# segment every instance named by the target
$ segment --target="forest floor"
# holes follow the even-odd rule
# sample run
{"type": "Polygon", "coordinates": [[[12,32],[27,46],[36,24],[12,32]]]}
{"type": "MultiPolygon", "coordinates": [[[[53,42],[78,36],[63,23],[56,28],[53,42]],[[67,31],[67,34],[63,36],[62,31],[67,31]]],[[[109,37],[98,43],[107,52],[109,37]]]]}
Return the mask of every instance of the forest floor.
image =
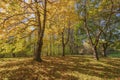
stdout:
{"type": "Polygon", "coordinates": [[[4,58],[0,59],[0,80],[120,80],[120,58],[107,58],[105,59],[101,58],[100,61],[98,61],[94,60],[94,58],[86,56],[68,56],[64,57],[41,57],[43,58],[43,62],[40,63],[32,60],[32,58],[4,58]]]}

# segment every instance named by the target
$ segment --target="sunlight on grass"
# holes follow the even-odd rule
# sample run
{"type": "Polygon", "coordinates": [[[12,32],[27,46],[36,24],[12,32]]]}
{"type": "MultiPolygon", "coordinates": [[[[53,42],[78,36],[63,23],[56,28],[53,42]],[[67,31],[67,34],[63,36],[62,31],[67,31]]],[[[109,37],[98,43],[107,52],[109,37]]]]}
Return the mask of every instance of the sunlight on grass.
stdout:
{"type": "Polygon", "coordinates": [[[87,75],[83,74],[82,74],[77,71],[72,71],[74,72],[70,72],[66,73],[69,74],[69,75],[77,77],[79,80],[92,80],[96,79],[97,80],[101,80],[101,78],[95,76],[91,76],[86,74],[87,75]]]}
{"type": "Polygon", "coordinates": [[[21,59],[13,58],[15,59],[11,58],[7,59],[6,58],[2,59],[0,59],[1,64],[0,65],[0,79],[5,79],[5,78],[9,80],[23,80],[23,78],[29,80],[119,80],[120,76],[120,59],[118,58],[112,58],[102,59],[99,61],[94,60],[93,58],[89,56],[90,57],[82,56],[68,56],[64,57],[43,57],[44,62],[41,63],[33,61],[32,58],[19,58],[21,59]]]}

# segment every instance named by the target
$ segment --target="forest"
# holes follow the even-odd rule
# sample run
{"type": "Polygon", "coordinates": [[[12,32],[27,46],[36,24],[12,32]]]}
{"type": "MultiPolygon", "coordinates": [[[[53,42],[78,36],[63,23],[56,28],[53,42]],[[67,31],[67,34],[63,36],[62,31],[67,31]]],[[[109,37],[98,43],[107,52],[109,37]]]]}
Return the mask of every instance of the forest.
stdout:
{"type": "Polygon", "coordinates": [[[120,0],[0,0],[0,80],[120,80],[120,0]]]}

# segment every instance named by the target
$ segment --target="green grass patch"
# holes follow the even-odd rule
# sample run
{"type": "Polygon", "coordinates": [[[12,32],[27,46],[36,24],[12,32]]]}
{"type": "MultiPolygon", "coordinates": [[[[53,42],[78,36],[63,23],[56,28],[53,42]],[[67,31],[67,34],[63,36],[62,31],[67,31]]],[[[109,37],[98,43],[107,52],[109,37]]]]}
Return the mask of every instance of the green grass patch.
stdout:
{"type": "Polygon", "coordinates": [[[117,52],[114,52],[108,55],[111,57],[115,57],[120,58],[120,51],[115,51],[117,52]]]}

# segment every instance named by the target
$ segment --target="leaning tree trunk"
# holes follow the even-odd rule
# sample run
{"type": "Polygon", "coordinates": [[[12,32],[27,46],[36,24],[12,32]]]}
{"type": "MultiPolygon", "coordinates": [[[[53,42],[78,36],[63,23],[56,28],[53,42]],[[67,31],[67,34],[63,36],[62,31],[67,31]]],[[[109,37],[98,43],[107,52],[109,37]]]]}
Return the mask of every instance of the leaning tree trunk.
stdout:
{"type": "MultiPolygon", "coordinates": [[[[38,9],[38,3],[36,6],[36,20],[38,24],[38,28],[37,37],[38,39],[36,45],[34,56],[34,60],[41,62],[42,61],[41,56],[41,51],[42,47],[41,49],[42,45],[42,42],[40,38],[41,36],[41,22],[40,17],[41,19],[40,13],[38,9]]],[[[37,0],[34,1],[37,3],[37,0]]]]}
{"type": "Polygon", "coordinates": [[[93,49],[93,54],[95,59],[98,60],[99,60],[97,48],[95,47],[91,48],[93,49]]]}
{"type": "Polygon", "coordinates": [[[38,6],[39,2],[38,4],[37,0],[34,1],[37,3],[36,8],[36,18],[38,25],[38,40],[36,45],[36,49],[34,55],[34,60],[39,61],[37,62],[41,62],[42,61],[41,56],[42,49],[43,43],[43,38],[45,29],[46,19],[46,12],[47,0],[44,0],[44,12],[43,25],[41,25],[41,16],[39,10],[38,11],[39,7],[38,9],[39,5],[38,6]]]}

